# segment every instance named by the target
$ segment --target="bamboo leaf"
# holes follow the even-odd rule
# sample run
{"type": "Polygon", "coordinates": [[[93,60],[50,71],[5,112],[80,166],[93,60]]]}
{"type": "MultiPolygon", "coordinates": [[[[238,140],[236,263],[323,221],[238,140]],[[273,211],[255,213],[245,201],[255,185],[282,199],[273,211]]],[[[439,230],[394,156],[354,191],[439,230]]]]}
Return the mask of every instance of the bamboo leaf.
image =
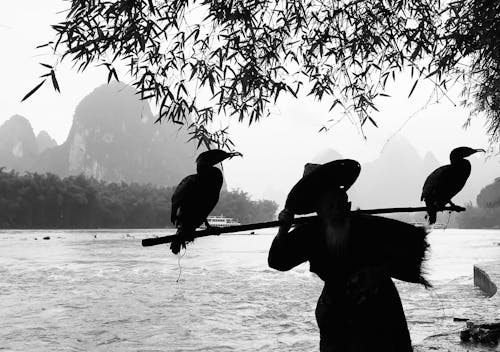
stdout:
{"type": "Polygon", "coordinates": [[[45,47],[51,44],[53,44],[53,41],[50,41],[46,43],[41,45],[36,46],[36,49],[45,47]]]}
{"type": "Polygon", "coordinates": [[[431,77],[436,74],[439,73],[439,69],[436,69],[430,73],[425,77],[426,79],[431,77]]]}
{"type": "Polygon", "coordinates": [[[378,128],[378,126],[374,120],[369,116],[368,117],[368,118],[373,125],[378,128]]]}
{"type": "Polygon", "coordinates": [[[211,74],[208,76],[210,88],[212,94],[214,94],[214,88],[215,90],[214,85],[215,81],[213,75],[211,74]]]}
{"type": "Polygon", "coordinates": [[[53,85],[54,88],[57,92],[61,92],[60,91],[59,85],[56,78],[55,73],[52,69],[51,72],[50,72],[53,85]]]}
{"type": "Polygon", "coordinates": [[[332,104],[329,110],[330,112],[333,108],[334,110],[334,108],[337,104],[341,103],[339,99],[336,99],[332,104]]]}
{"type": "Polygon", "coordinates": [[[411,96],[415,89],[417,85],[418,81],[418,78],[413,85],[408,96],[408,98],[411,96]]]}
{"type": "Polygon", "coordinates": [[[149,8],[152,13],[155,14],[155,7],[152,0],[148,0],[149,8]]]}
{"type": "Polygon", "coordinates": [[[34,88],[28,93],[25,95],[21,101],[22,102],[26,100],[27,99],[39,89],[45,82],[45,80],[44,80],[41,82],[34,88]]]}

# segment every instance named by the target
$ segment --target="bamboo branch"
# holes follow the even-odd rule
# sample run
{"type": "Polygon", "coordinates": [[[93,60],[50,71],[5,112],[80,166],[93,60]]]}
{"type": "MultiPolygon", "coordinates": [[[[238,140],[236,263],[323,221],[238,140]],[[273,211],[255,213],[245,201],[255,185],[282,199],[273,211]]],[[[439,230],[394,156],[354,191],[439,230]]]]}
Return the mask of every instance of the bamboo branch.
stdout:
{"type": "MultiPolygon", "coordinates": [[[[270,222],[266,222],[249,224],[224,227],[213,227],[203,230],[199,230],[194,232],[193,238],[204,237],[214,235],[219,235],[225,233],[231,233],[276,227],[280,226],[280,221],[272,221],[270,222]]],[[[362,210],[362,209],[351,211],[352,213],[375,214],[421,212],[427,211],[427,207],[400,207],[398,208],[388,208],[370,209],[362,210]]],[[[177,237],[177,235],[162,236],[164,237],[149,238],[142,240],[142,246],[153,246],[174,241],[177,237]]],[[[295,218],[292,222],[294,224],[301,224],[316,220],[317,214],[312,216],[308,216],[295,218]]],[[[441,209],[438,211],[453,211],[458,212],[465,211],[465,208],[458,206],[449,206],[441,209]]]]}

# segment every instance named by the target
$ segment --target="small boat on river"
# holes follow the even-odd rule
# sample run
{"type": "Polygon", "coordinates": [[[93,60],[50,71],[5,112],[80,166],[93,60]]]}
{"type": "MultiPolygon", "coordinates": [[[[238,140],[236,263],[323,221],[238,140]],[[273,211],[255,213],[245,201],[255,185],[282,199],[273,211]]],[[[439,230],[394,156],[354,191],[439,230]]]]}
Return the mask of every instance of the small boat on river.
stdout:
{"type": "MultiPolygon", "coordinates": [[[[209,225],[216,227],[225,227],[241,225],[238,221],[234,220],[233,218],[225,217],[222,215],[218,216],[211,216],[207,217],[207,222],[208,220],[209,225]]],[[[203,224],[198,228],[201,229],[206,229],[206,228],[205,224],[203,224]]]]}

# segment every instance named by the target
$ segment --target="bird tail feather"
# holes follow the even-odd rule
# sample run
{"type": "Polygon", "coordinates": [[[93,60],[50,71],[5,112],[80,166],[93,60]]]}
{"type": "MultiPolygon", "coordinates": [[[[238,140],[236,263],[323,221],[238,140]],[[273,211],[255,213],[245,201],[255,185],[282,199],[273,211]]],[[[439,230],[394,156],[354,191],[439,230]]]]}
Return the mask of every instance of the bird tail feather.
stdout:
{"type": "Polygon", "coordinates": [[[173,254],[177,254],[180,252],[181,248],[186,248],[186,244],[194,240],[193,234],[195,230],[191,228],[187,228],[181,227],[177,229],[176,236],[177,238],[171,242],[170,248],[173,254]]]}
{"type": "Polygon", "coordinates": [[[435,223],[437,219],[437,213],[435,209],[428,209],[428,220],[431,225],[435,223]]]}

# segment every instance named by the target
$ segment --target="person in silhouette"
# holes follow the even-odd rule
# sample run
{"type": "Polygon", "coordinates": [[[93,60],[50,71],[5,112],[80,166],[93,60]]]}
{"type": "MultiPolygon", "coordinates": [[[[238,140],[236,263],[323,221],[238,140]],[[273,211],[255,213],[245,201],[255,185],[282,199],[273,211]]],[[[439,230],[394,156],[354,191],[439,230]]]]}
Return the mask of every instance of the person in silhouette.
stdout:
{"type": "Polygon", "coordinates": [[[359,175],[360,167],[356,161],[346,159],[334,161],[323,165],[306,164],[304,176],[293,188],[288,196],[285,209],[279,213],[280,228],[269,250],[268,263],[270,267],[285,272],[309,260],[311,270],[324,281],[324,286],[317,303],[315,314],[320,333],[320,352],[381,351],[405,352],[413,350],[401,301],[391,276],[407,281],[429,285],[421,274],[421,264],[426,252],[425,230],[394,220],[350,212],[350,204],[346,192],[359,175]],[[317,212],[317,220],[297,226],[290,231],[292,221],[295,214],[304,214],[317,212]]]}

